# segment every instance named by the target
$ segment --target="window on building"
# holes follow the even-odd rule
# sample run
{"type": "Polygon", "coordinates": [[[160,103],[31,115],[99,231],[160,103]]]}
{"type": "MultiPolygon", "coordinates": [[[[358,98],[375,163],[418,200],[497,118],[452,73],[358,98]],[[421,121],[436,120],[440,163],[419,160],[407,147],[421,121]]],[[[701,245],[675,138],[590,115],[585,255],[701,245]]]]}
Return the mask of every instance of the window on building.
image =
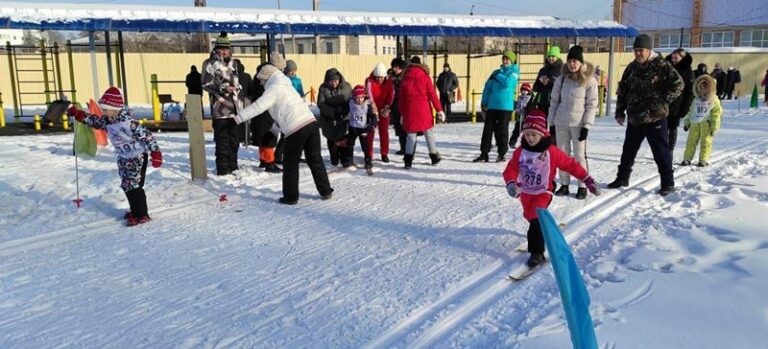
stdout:
{"type": "Polygon", "coordinates": [[[330,54],[334,53],[333,48],[333,43],[331,42],[326,42],[325,45],[326,46],[325,48],[326,54],[330,54]]]}
{"type": "Polygon", "coordinates": [[[240,54],[243,54],[247,53],[246,50],[247,48],[244,46],[240,46],[242,47],[239,47],[240,54]]]}
{"type": "Polygon", "coordinates": [[[387,54],[387,47],[382,47],[382,54],[387,54]]]}
{"type": "Polygon", "coordinates": [[[297,48],[298,54],[302,54],[305,53],[304,44],[297,44],[297,48]]]}
{"type": "Polygon", "coordinates": [[[741,37],[740,46],[747,47],[768,47],[768,29],[764,30],[746,30],[742,32],[741,37]]]}
{"type": "Polygon", "coordinates": [[[734,31],[729,31],[727,32],[711,32],[702,34],[702,40],[701,47],[734,47],[734,31]]]}
{"type": "Polygon", "coordinates": [[[682,39],[682,45],[680,45],[680,33],[676,34],[660,34],[659,38],[659,42],[657,47],[662,48],[671,48],[686,47],[690,47],[690,34],[683,34],[682,39]]]}

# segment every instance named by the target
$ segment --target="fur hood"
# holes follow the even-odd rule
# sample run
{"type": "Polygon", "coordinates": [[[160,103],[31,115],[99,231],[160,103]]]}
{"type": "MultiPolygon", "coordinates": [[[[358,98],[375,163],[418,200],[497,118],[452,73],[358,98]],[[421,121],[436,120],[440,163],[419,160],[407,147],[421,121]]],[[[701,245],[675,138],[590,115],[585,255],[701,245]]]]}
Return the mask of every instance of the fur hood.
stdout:
{"type": "Polygon", "coordinates": [[[569,79],[574,81],[578,81],[580,86],[584,86],[590,78],[594,79],[594,75],[595,67],[592,63],[588,62],[584,62],[578,72],[572,73],[569,71],[567,63],[562,65],[561,70],[561,75],[569,79]]]}
{"type": "Polygon", "coordinates": [[[406,71],[408,69],[420,68],[425,71],[427,75],[430,75],[430,69],[427,65],[419,63],[411,63],[406,67],[406,71]]]}
{"type": "Polygon", "coordinates": [[[716,90],[716,84],[715,79],[710,76],[705,74],[700,76],[694,81],[693,86],[693,92],[696,97],[700,97],[699,90],[698,86],[704,82],[708,83],[707,84],[707,93],[706,97],[710,98],[715,96],[716,90]]]}

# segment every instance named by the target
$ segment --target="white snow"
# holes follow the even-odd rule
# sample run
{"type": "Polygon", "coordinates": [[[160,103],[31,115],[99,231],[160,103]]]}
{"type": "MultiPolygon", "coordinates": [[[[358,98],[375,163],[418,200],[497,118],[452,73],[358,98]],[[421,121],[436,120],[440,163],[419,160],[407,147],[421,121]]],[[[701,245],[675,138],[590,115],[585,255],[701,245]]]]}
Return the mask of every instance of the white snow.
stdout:
{"type": "MultiPolygon", "coordinates": [[[[449,348],[568,348],[570,341],[559,294],[549,265],[522,282],[512,283],[504,277],[528,256],[515,250],[525,243],[525,223],[518,201],[508,198],[501,179],[502,163],[472,164],[477,154],[482,124],[457,123],[437,126],[437,142],[444,159],[438,166],[431,166],[422,140],[413,169],[405,171],[398,155],[388,164],[374,162],[374,177],[359,169],[330,174],[335,197],[321,201],[304,164],[301,171],[301,196],[298,206],[280,206],[276,201],[281,195],[281,177],[258,171],[255,148],[241,149],[241,169],[236,176],[212,177],[206,182],[190,182],[185,133],[157,133],[166,161],[162,169],[148,169],[146,188],[152,222],[134,228],[123,227],[122,215],[128,204],[119,186],[114,156],[109,148],[100,149],[96,159],[79,159],[80,191],[84,207],[75,208],[75,172],[71,134],[0,138],[0,348],[112,347],[125,348],[357,348],[422,347],[449,348]],[[227,194],[229,201],[220,203],[220,194],[227,194]]],[[[722,131],[717,134],[710,167],[676,169],[677,192],[663,198],[654,193],[660,182],[647,144],[641,148],[629,187],[584,200],[556,197],[549,208],[562,224],[592,298],[591,310],[601,348],[761,348],[768,340],[768,233],[768,109],[739,109],[727,101],[722,131]]],[[[589,137],[589,166],[594,177],[605,184],[614,178],[624,131],[610,117],[599,120],[589,137]]],[[[214,170],[212,135],[206,134],[207,166],[214,170]]],[[[681,130],[674,162],[681,160],[686,134],[681,130]]]]}

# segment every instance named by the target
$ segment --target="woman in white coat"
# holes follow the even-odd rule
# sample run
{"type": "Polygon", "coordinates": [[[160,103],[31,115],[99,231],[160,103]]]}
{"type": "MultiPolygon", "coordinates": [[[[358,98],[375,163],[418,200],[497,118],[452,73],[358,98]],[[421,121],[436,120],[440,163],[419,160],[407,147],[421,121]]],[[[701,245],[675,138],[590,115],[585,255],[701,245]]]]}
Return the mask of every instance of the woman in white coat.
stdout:
{"type": "MultiPolygon", "coordinates": [[[[598,104],[598,83],[593,75],[594,67],[591,63],[585,63],[583,57],[583,48],[576,44],[568,52],[566,64],[563,65],[563,72],[555,81],[550,99],[550,107],[548,115],[548,124],[555,127],[556,139],[557,146],[567,154],[573,156],[584,168],[588,168],[586,158],[586,140],[590,129],[593,125],[598,104]]],[[[570,174],[560,171],[560,187],[554,194],[561,196],[569,194],[570,174]]],[[[585,199],[587,195],[585,183],[579,182],[576,199],[585,199]]]]}
{"type": "Polygon", "coordinates": [[[316,187],[323,200],[331,199],[333,190],[330,185],[326,169],[321,156],[320,136],[317,122],[309,107],[299,95],[289,79],[273,65],[264,65],[255,76],[265,88],[264,94],[253,103],[240,111],[235,117],[235,121],[240,124],[268,110],[275,122],[274,127],[284,134],[285,139],[283,185],[283,196],[278,201],[283,204],[293,205],[298,202],[299,194],[299,161],[303,150],[308,165],[311,171],[316,187]]]}

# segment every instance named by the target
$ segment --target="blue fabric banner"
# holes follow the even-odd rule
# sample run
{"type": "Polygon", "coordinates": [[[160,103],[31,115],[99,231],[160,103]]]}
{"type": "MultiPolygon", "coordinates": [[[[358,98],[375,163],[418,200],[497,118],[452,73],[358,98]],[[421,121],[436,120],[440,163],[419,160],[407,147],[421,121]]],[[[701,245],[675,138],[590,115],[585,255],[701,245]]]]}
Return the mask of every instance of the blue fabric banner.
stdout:
{"type": "Polygon", "coordinates": [[[568,245],[563,236],[553,216],[545,209],[537,209],[539,221],[556,279],[560,292],[573,346],[576,349],[597,349],[598,347],[593,323],[589,312],[590,298],[582,277],[568,245]]]}

